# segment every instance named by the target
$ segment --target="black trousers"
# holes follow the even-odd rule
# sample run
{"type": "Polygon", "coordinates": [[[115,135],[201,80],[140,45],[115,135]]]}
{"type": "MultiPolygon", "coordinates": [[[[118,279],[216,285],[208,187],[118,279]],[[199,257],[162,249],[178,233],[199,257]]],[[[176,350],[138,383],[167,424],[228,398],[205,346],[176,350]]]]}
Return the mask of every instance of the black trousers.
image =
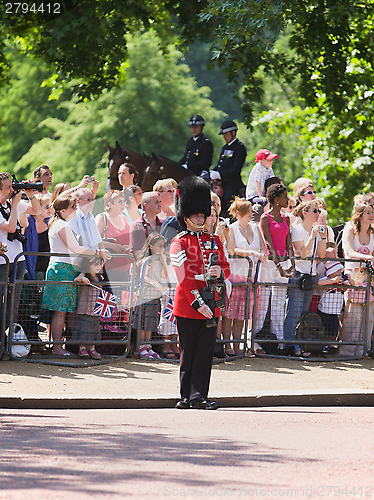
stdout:
{"type": "Polygon", "coordinates": [[[181,398],[187,398],[191,400],[201,397],[207,398],[209,387],[211,371],[216,340],[216,327],[206,328],[206,319],[192,319],[177,316],[177,326],[181,351],[180,370],[180,390],[181,398]]]}

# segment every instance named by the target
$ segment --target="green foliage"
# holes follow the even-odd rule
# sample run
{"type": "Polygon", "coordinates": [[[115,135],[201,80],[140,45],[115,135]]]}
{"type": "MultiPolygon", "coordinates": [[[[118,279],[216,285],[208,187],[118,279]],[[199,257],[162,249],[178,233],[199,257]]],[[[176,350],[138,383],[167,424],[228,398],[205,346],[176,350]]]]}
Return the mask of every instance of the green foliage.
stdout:
{"type": "Polygon", "coordinates": [[[7,52],[8,59],[11,63],[11,69],[9,75],[12,84],[0,89],[0,164],[3,170],[12,170],[14,165],[31,146],[35,142],[41,139],[50,132],[48,129],[39,127],[39,123],[48,117],[65,118],[66,114],[64,110],[58,107],[57,103],[48,100],[50,89],[40,87],[42,83],[50,74],[44,65],[28,59],[25,55],[21,55],[15,48],[8,47],[7,52]]]}
{"type": "MultiPolygon", "coordinates": [[[[7,39],[14,40],[20,36],[25,44],[25,53],[42,60],[49,66],[55,66],[62,79],[80,80],[74,87],[74,92],[81,98],[88,98],[101,94],[104,89],[111,89],[118,81],[121,66],[128,58],[127,37],[141,27],[153,27],[159,34],[164,47],[178,34],[171,19],[180,20],[181,31],[188,34],[196,22],[199,9],[204,2],[193,0],[179,4],[170,0],[147,0],[140,2],[129,0],[63,0],[61,11],[50,12],[46,9],[42,12],[21,12],[23,7],[16,13],[17,4],[12,3],[11,14],[4,1],[0,6],[0,44],[7,39]]],[[[0,83],[6,78],[6,61],[0,59],[0,83]]]]}
{"type": "Polygon", "coordinates": [[[211,62],[212,54],[209,43],[196,42],[189,45],[188,51],[185,54],[185,61],[188,65],[191,71],[191,75],[195,78],[200,86],[208,86],[211,90],[210,97],[216,108],[225,112],[230,119],[240,119],[241,111],[241,106],[238,97],[238,93],[233,84],[229,83],[227,78],[223,71],[211,62]]]}
{"type": "Polygon", "coordinates": [[[101,182],[101,191],[104,190],[107,173],[108,153],[106,143],[114,147],[116,140],[124,147],[149,154],[153,152],[178,160],[182,157],[186,143],[190,135],[188,121],[191,115],[197,112],[202,113],[207,122],[206,134],[212,138],[217,156],[222,145],[222,139],[218,135],[219,125],[223,118],[222,112],[215,110],[208,98],[209,88],[198,88],[196,80],[189,76],[189,68],[184,64],[180,63],[182,54],[172,45],[167,48],[167,54],[164,55],[155,32],[138,33],[128,40],[129,60],[121,69],[122,79],[119,85],[110,91],[106,91],[95,101],[77,102],[77,100],[65,101],[60,104],[67,114],[66,120],[47,118],[38,126],[54,131],[51,135],[35,143],[17,164],[15,170],[24,178],[40,163],[49,164],[54,174],[54,182],[70,181],[74,182],[87,174],[96,175],[101,182]]]}

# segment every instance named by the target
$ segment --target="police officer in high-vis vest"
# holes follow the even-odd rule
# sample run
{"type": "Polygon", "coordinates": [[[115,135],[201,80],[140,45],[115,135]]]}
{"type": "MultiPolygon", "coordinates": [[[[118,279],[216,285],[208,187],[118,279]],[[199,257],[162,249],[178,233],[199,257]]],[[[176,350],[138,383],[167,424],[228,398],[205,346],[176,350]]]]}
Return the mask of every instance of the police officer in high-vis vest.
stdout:
{"type": "Polygon", "coordinates": [[[212,162],[213,152],[213,144],[203,133],[205,122],[203,117],[199,115],[194,115],[189,119],[189,124],[193,138],[189,138],[183,158],[180,160],[180,164],[185,168],[189,169],[196,175],[200,175],[203,170],[209,170],[212,162]]]}
{"type": "Polygon", "coordinates": [[[222,185],[224,190],[222,208],[226,209],[233,200],[234,196],[239,195],[244,197],[245,191],[245,186],[242,181],[241,176],[241,172],[246,158],[247,152],[244,144],[237,139],[236,135],[238,128],[237,124],[234,121],[228,120],[222,123],[219,135],[222,135],[226,143],[222,149],[221,152],[218,164],[213,170],[218,171],[221,177],[222,185]]]}
{"type": "Polygon", "coordinates": [[[181,399],[175,406],[179,409],[199,409],[214,410],[219,407],[219,403],[207,399],[216,338],[217,327],[214,318],[221,316],[216,288],[231,274],[220,239],[204,231],[204,224],[211,211],[210,185],[200,177],[191,176],[181,181],[177,188],[175,200],[176,214],[179,222],[184,230],[173,239],[170,248],[170,259],[177,277],[177,285],[174,303],[174,313],[176,317],[181,352],[180,369],[180,391],[181,399]]]}

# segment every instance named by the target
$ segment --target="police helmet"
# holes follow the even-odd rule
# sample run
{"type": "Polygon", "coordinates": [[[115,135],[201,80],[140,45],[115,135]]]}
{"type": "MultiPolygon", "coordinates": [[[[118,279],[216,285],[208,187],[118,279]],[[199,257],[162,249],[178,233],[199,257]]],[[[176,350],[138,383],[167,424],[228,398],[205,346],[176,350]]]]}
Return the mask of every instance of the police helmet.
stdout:
{"type": "Polygon", "coordinates": [[[219,134],[217,135],[222,135],[228,132],[232,131],[236,131],[238,130],[238,126],[237,125],[234,121],[230,120],[227,120],[222,123],[219,134]]]}
{"type": "Polygon", "coordinates": [[[189,126],[197,126],[199,125],[204,126],[205,124],[204,118],[200,115],[194,115],[190,118],[189,122],[189,126]]]}

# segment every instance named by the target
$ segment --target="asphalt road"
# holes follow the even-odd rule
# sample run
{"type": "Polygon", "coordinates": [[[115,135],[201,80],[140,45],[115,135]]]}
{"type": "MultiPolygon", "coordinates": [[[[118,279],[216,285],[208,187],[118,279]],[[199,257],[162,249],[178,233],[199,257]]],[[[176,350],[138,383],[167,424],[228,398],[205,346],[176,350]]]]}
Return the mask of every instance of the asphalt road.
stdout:
{"type": "Polygon", "coordinates": [[[331,499],[370,498],[374,496],[373,452],[374,448],[374,408],[346,407],[329,408],[279,407],[271,408],[222,409],[215,411],[157,409],[139,410],[0,410],[0,499],[55,500],[65,499],[180,498],[320,498],[331,499]]]}

